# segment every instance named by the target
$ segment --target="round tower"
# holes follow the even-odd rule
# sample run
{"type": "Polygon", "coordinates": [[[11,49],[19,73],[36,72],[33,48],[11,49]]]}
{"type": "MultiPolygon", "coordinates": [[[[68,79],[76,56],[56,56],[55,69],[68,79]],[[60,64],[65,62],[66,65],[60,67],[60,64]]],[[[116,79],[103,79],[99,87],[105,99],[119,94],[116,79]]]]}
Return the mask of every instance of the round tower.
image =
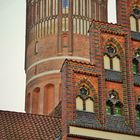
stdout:
{"type": "Polygon", "coordinates": [[[107,21],[107,0],[27,0],[26,21],[26,53],[25,60],[26,82],[26,104],[25,109],[27,113],[46,114],[51,113],[61,100],[61,79],[60,70],[63,63],[66,58],[82,61],[89,61],[89,39],[88,30],[92,19],[107,21]]]}

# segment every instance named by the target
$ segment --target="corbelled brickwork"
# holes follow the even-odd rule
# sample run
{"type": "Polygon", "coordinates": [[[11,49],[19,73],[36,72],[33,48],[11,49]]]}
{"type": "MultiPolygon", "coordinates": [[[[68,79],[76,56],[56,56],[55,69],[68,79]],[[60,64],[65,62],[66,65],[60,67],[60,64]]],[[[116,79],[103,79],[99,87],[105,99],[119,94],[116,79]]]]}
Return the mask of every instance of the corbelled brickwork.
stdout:
{"type": "MultiPolygon", "coordinates": [[[[66,2],[61,0],[27,0],[27,6],[26,43],[25,72],[26,70],[26,106],[25,108],[26,112],[41,114],[45,114],[43,110],[48,110],[47,114],[54,109],[60,100],[59,94],[61,87],[61,79],[59,79],[60,75],[60,70],[63,63],[66,58],[72,59],[76,60],[89,62],[89,34],[88,32],[91,21],[94,17],[94,19],[106,21],[107,19],[107,0],[101,2],[94,0],[89,0],[86,2],[81,3],[80,1],[76,2],[77,1],[67,0],[66,2]],[[43,98],[48,97],[50,101],[55,100],[51,109],[47,109],[44,105],[43,98]],[[51,99],[52,97],[45,94],[50,94],[45,92],[45,87],[48,87],[48,84],[55,88],[50,90],[46,90],[52,93],[55,98],[51,99]],[[34,93],[35,88],[39,88],[40,92],[38,93],[40,97],[38,101],[33,101],[33,96],[37,96],[34,93]],[[33,112],[34,102],[38,104],[38,111],[33,112]],[[56,78],[53,77],[56,76],[56,78]]],[[[48,106],[51,105],[45,101],[48,106]]]]}
{"type": "Polygon", "coordinates": [[[140,135],[139,125],[140,113],[140,107],[139,102],[140,92],[140,44],[139,21],[136,22],[136,31],[131,30],[133,21],[135,17],[130,17],[136,14],[136,18],[139,19],[140,15],[138,8],[140,3],[136,0],[117,0],[117,24],[107,23],[107,0],[100,1],[96,0],[78,1],[80,0],[61,0],[63,1],[54,0],[54,3],[50,0],[31,1],[27,0],[27,24],[26,57],[26,65],[25,67],[27,79],[26,84],[26,112],[37,114],[47,114],[51,113],[54,117],[55,115],[62,116],[61,126],[62,124],[62,132],[60,136],[64,140],[105,139],[101,136],[95,137],[85,132],[85,137],[80,131],[90,129],[91,132],[95,131],[113,133],[117,137],[120,132],[125,139],[126,134],[129,138],[134,137],[136,140],[140,135]],[[78,132],[73,132],[75,128],[78,132]]]}

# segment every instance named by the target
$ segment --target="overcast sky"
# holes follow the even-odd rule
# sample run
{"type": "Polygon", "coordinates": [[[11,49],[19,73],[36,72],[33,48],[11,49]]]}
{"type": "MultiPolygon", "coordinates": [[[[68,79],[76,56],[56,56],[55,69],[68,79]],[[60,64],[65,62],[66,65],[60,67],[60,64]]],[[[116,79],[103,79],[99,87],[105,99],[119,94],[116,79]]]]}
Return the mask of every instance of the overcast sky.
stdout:
{"type": "Polygon", "coordinates": [[[25,36],[25,0],[0,0],[0,110],[24,111],[24,102],[25,84],[24,63],[24,54],[25,46],[24,48],[25,40],[24,42],[25,36]]]}
{"type": "MultiPolygon", "coordinates": [[[[25,42],[25,1],[27,0],[0,0],[0,110],[8,110],[13,111],[24,112],[25,94],[25,81],[24,62],[25,42]]],[[[115,0],[109,0],[109,2],[111,2],[109,9],[110,10],[109,19],[114,22],[116,17],[114,16],[113,9],[113,4],[115,0]]]]}

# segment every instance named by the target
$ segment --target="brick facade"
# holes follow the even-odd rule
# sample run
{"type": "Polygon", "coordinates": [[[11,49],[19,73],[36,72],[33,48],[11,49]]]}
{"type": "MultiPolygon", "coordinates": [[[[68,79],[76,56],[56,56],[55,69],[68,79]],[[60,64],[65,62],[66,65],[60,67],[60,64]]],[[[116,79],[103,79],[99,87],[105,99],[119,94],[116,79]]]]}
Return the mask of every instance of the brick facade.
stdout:
{"type": "MultiPolygon", "coordinates": [[[[99,139],[96,137],[87,137],[79,135],[73,135],[70,131],[71,127],[83,128],[114,133],[120,133],[126,135],[140,135],[140,130],[138,126],[140,122],[136,117],[137,115],[136,108],[136,104],[138,104],[138,98],[140,95],[140,78],[139,73],[133,73],[133,60],[136,56],[138,50],[140,46],[140,33],[132,32],[130,29],[130,20],[129,18],[134,8],[139,7],[140,3],[136,3],[136,1],[124,0],[117,0],[117,24],[107,23],[107,1],[101,1],[93,0],[91,4],[93,8],[91,8],[92,13],[90,18],[88,11],[84,13],[83,10],[78,9],[79,16],[76,15],[76,9],[72,8],[76,5],[73,0],[69,0],[69,5],[68,14],[65,6],[64,10],[62,6],[62,1],[59,1],[58,6],[58,12],[56,17],[52,13],[46,20],[41,18],[38,22],[40,23],[41,29],[37,35],[32,36],[31,31],[30,19],[27,20],[26,61],[26,65],[25,67],[27,79],[26,94],[26,112],[38,114],[50,114],[58,104],[62,101],[62,119],[61,123],[62,127],[62,139],[67,140],[99,139]],[[50,27],[52,31],[46,35],[42,35],[42,31],[45,32],[45,28],[43,28],[42,22],[49,23],[50,19],[50,27]],[[53,20],[51,19],[58,20],[58,26],[57,34],[53,33],[53,20]],[[86,28],[89,22],[91,27],[85,35],[85,30],[83,30],[84,24],[80,27],[78,26],[86,21],[86,28]],[[91,112],[86,110],[86,103],[90,106],[88,99],[93,103],[93,112],[91,112]],[[82,102],[83,110],[77,110],[77,96],[82,102]],[[81,95],[81,88],[87,86],[87,95],[81,95]],[[111,110],[112,114],[107,114],[107,103],[111,104],[111,110]],[[114,114],[117,111],[118,103],[121,108],[121,116],[114,114]],[[115,98],[110,94],[110,92],[116,92],[117,94],[115,98]],[[111,68],[105,68],[106,63],[111,68]],[[93,12],[97,7],[97,12],[93,12]],[[109,51],[110,45],[112,50],[109,51]],[[107,59],[104,58],[106,54],[107,59]],[[118,69],[113,69],[114,67],[118,69]]],[[[27,3],[27,7],[36,4],[29,0],[27,3]]],[[[27,8],[27,18],[31,13],[30,9],[27,8]]],[[[38,5],[39,1],[35,2],[38,5]]],[[[32,24],[36,27],[38,25],[32,24]]]]}
{"type": "MultiPolygon", "coordinates": [[[[63,7],[62,0],[54,0],[55,2],[51,0],[27,0],[27,8],[26,31],[26,53],[25,60],[26,82],[26,97],[29,97],[30,93],[32,98],[33,90],[37,87],[41,88],[39,93],[41,97],[38,103],[40,107],[39,111],[34,113],[43,114],[41,110],[44,110],[43,103],[43,97],[45,93],[44,88],[45,84],[53,84],[55,89],[55,99],[50,100],[55,100],[54,107],[58,104],[60,100],[58,91],[60,91],[61,79],[56,77],[60,77],[60,70],[63,63],[66,58],[83,61],[89,62],[89,36],[88,31],[90,23],[93,18],[100,20],[107,21],[107,1],[99,2],[95,0],[87,0],[86,4],[82,4],[78,0],[78,7],[76,7],[76,2],[69,0],[68,5],[68,12],[66,7],[63,7]],[[97,10],[95,15],[95,9],[97,10]],[[84,11],[82,9],[85,7],[84,11]]],[[[33,101],[26,98],[26,106],[25,108],[26,112],[32,113],[32,105],[33,101]]]]}

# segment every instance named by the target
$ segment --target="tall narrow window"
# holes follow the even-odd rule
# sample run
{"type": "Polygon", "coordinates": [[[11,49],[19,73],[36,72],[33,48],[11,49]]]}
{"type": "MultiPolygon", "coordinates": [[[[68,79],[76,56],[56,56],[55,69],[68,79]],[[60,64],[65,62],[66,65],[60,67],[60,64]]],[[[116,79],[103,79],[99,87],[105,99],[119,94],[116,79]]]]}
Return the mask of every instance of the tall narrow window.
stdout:
{"type": "Polygon", "coordinates": [[[134,7],[130,17],[130,23],[131,31],[133,31],[140,32],[140,9],[137,7],[135,7],[135,9],[134,7]]]}
{"type": "Polygon", "coordinates": [[[140,119],[140,98],[139,96],[137,100],[136,111],[136,117],[139,121],[140,119]]]}
{"type": "Polygon", "coordinates": [[[116,55],[113,59],[113,70],[120,71],[120,60],[116,55]]]}
{"type": "Polygon", "coordinates": [[[113,114],[112,111],[113,109],[111,108],[113,107],[107,104],[106,109],[106,113],[110,115],[113,114]]]}
{"type": "Polygon", "coordinates": [[[122,115],[122,109],[123,105],[119,100],[118,93],[114,90],[113,90],[109,92],[109,97],[106,103],[106,113],[110,115],[122,115]]]}
{"type": "Polygon", "coordinates": [[[62,0],[62,12],[63,14],[67,14],[69,9],[69,0],[62,0]]]}
{"type": "Polygon", "coordinates": [[[116,15],[116,0],[108,0],[108,22],[116,23],[116,18],[117,20],[116,15]]]}
{"type": "Polygon", "coordinates": [[[105,69],[109,69],[117,71],[120,71],[121,70],[120,63],[120,59],[117,55],[117,51],[116,47],[114,47],[111,45],[110,45],[106,47],[106,54],[104,56],[104,67],[105,69]]]}
{"type": "Polygon", "coordinates": [[[79,97],[77,97],[76,100],[76,109],[79,110],[84,110],[83,105],[83,100],[79,97]]]}
{"type": "Polygon", "coordinates": [[[133,72],[135,75],[138,71],[138,62],[135,57],[133,60],[133,72]]]}
{"type": "Polygon", "coordinates": [[[90,112],[94,113],[94,100],[92,90],[93,92],[93,88],[90,82],[85,79],[83,79],[83,81],[82,79],[78,85],[79,90],[79,94],[76,98],[76,109],[79,110],[90,112]]]}
{"type": "Polygon", "coordinates": [[[131,31],[137,31],[136,22],[136,18],[134,16],[130,16],[130,21],[131,31]]]}
{"type": "Polygon", "coordinates": [[[138,110],[136,110],[136,117],[139,121],[140,119],[140,111],[138,110]]]}
{"type": "Polygon", "coordinates": [[[122,115],[122,106],[123,106],[121,102],[119,102],[115,104],[115,109],[114,114],[117,115],[122,115]]]}
{"type": "Polygon", "coordinates": [[[85,100],[85,111],[90,112],[94,112],[94,103],[92,99],[89,98],[85,100]]]}
{"type": "Polygon", "coordinates": [[[138,28],[139,30],[138,31],[140,32],[140,19],[138,19],[138,28]]]}
{"type": "Polygon", "coordinates": [[[111,69],[110,64],[110,59],[108,55],[104,55],[104,68],[107,69],[111,69]]]}
{"type": "Polygon", "coordinates": [[[114,114],[113,109],[113,104],[111,100],[107,100],[106,103],[106,113],[110,115],[113,115],[114,114]]]}

